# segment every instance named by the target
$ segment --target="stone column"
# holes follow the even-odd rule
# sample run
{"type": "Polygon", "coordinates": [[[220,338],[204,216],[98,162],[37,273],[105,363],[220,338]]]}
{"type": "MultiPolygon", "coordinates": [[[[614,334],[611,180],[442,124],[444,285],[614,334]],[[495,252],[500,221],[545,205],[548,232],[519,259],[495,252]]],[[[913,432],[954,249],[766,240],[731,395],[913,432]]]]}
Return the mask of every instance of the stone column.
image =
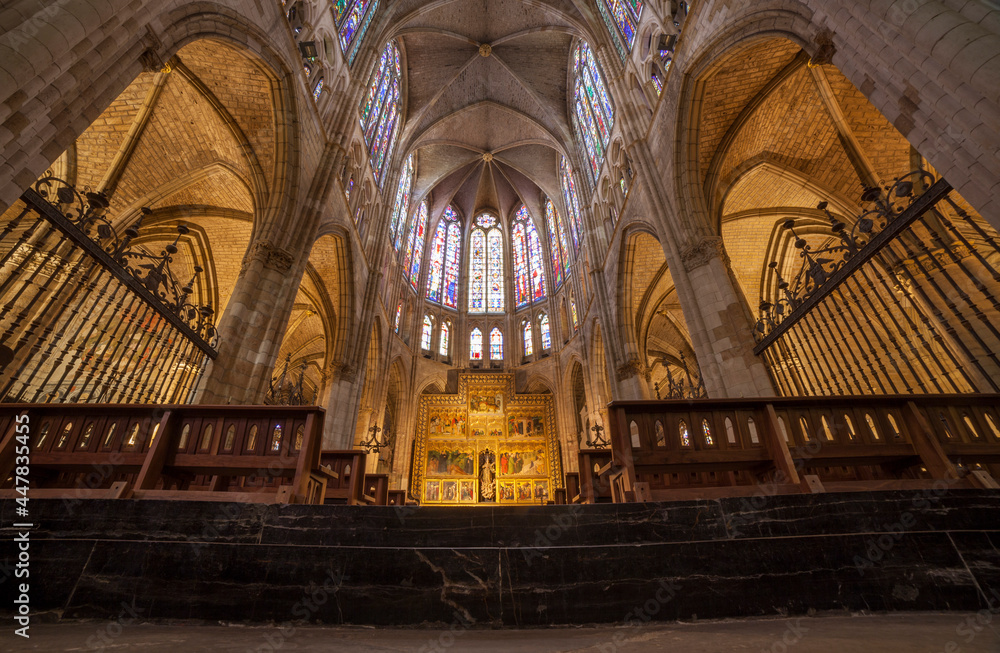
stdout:
{"type": "Polygon", "coordinates": [[[218,323],[220,341],[218,357],[210,363],[196,398],[198,404],[255,404],[261,402],[266,391],[277,353],[305,265],[305,258],[295,267],[293,255],[264,240],[257,240],[250,245],[228,306],[218,323]]]}
{"type": "MultiPolygon", "coordinates": [[[[764,360],[753,353],[755,342],[751,329],[752,319],[738,290],[721,237],[716,236],[706,238],[685,249],[681,255],[684,273],[697,300],[696,305],[703,326],[700,333],[691,332],[706,388],[712,397],[748,397],[774,395],[774,390],[764,360]]],[[[691,310],[690,304],[684,311],[691,310]]]]}

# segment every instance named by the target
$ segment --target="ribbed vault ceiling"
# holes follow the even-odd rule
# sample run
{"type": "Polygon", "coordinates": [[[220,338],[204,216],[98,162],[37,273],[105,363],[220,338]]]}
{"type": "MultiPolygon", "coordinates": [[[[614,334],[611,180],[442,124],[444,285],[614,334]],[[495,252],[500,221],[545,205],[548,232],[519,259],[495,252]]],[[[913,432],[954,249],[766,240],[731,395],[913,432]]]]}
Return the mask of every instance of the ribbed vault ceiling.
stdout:
{"type": "Polygon", "coordinates": [[[419,166],[413,189],[416,197],[430,197],[434,215],[451,201],[467,217],[484,208],[494,208],[506,215],[522,198],[538,195],[538,188],[553,197],[560,191],[556,174],[558,154],[572,141],[567,107],[568,67],[573,42],[584,22],[576,7],[569,1],[473,0],[448,0],[434,3],[403,2],[395,7],[393,32],[401,41],[406,63],[406,119],[400,145],[403,151],[417,152],[419,166]]]}

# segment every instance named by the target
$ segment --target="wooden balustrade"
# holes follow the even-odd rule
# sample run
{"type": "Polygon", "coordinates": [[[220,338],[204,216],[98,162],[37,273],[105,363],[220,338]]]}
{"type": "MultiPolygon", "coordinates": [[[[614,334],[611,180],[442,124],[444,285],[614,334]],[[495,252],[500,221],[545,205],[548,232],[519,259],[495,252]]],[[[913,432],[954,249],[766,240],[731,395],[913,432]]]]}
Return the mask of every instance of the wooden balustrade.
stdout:
{"type": "Polygon", "coordinates": [[[231,501],[322,503],[329,475],[319,469],[324,410],[315,407],[150,405],[0,404],[0,496],[11,494],[15,444],[14,422],[17,415],[28,414],[31,440],[30,477],[33,497],[109,498],[113,497],[226,500],[231,501]]]}
{"type": "Polygon", "coordinates": [[[747,399],[615,402],[609,405],[612,465],[602,471],[615,500],[704,498],[753,494],[765,483],[771,493],[920,488],[945,478],[954,487],[997,487],[993,479],[1000,471],[1000,395],[930,395],[917,397],[903,396],[747,399]]]}

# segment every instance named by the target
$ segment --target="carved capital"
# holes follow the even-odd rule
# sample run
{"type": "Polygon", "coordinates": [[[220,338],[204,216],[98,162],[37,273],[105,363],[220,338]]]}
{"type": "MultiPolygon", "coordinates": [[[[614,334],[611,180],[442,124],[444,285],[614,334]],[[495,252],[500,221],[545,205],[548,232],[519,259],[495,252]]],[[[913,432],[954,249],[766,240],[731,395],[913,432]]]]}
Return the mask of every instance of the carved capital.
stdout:
{"type": "Polygon", "coordinates": [[[624,364],[618,367],[616,371],[616,377],[619,382],[637,376],[641,376],[648,381],[650,377],[651,371],[642,361],[637,358],[632,358],[624,364]]]}
{"type": "Polygon", "coordinates": [[[706,238],[684,250],[681,255],[682,263],[685,270],[689,272],[702,266],[706,265],[714,259],[719,258],[728,266],[729,260],[725,250],[722,237],[716,236],[706,238]]]}
{"type": "Polygon", "coordinates": [[[294,262],[293,257],[286,251],[275,247],[267,241],[257,241],[251,245],[250,249],[243,262],[243,270],[253,261],[261,261],[264,267],[282,272],[286,272],[291,269],[294,262]]]}

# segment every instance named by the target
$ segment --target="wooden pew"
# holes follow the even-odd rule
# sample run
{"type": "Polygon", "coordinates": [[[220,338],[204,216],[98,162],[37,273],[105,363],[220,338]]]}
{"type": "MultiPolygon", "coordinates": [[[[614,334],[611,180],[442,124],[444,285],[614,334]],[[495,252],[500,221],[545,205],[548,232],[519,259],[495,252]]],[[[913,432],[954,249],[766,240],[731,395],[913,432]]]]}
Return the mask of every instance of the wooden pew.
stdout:
{"type": "Polygon", "coordinates": [[[364,496],[364,482],[366,458],[366,452],[355,450],[323,450],[320,455],[320,463],[321,469],[327,470],[333,477],[327,482],[324,503],[331,504],[361,505],[366,503],[364,496]]]}
{"type": "Polygon", "coordinates": [[[613,470],[613,460],[611,449],[581,449],[578,454],[579,468],[579,500],[574,502],[587,504],[612,502],[610,475],[613,470]]]}
{"type": "Polygon", "coordinates": [[[621,469],[619,500],[632,500],[636,491],[659,500],[745,496],[759,492],[762,485],[771,493],[927,488],[943,478],[953,487],[993,487],[1000,463],[1000,395],[929,395],[918,397],[889,396],[613,402],[609,407],[613,470],[621,469]]]}
{"type": "MultiPolygon", "coordinates": [[[[328,476],[318,469],[324,411],[316,407],[147,405],[12,404],[0,406],[0,424],[6,431],[15,414],[28,414],[32,437],[31,470],[34,497],[86,498],[106,497],[300,503],[321,501],[328,476]]],[[[13,441],[5,433],[0,448],[0,497],[11,494],[10,464],[13,441]]]]}
{"type": "Polygon", "coordinates": [[[367,505],[388,505],[389,487],[389,479],[387,474],[366,474],[364,480],[364,494],[367,505]]]}
{"type": "Polygon", "coordinates": [[[580,476],[579,472],[570,472],[565,474],[565,491],[567,504],[578,503],[580,502],[580,476]]]}

